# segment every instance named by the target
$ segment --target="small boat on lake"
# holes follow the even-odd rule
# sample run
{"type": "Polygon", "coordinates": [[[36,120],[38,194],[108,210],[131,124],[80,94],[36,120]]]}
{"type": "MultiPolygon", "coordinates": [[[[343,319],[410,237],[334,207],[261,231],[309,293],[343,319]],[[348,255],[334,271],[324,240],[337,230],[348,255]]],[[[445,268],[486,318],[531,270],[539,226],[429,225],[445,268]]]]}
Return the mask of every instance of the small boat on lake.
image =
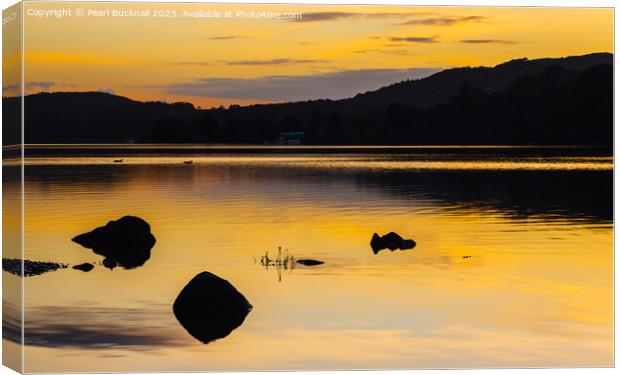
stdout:
{"type": "Polygon", "coordinates": [[[115,158],[114,163],[121,163],[125,160],[123,159],[116,159],[115,158]]]}
{"type": "Polygon", "coordinates": [[[182,163],[186,164],[191,164],[194,162],[191,160],[187,160],[182,163]]]}

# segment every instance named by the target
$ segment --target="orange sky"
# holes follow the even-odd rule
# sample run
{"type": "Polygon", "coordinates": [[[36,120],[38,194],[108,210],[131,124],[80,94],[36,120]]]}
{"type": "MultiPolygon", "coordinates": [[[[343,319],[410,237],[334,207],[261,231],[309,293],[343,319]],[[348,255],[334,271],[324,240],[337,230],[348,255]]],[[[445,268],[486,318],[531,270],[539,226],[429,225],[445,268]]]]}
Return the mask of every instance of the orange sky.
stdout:
{"type": "Polygon", "coordinates": [[[458,66],[490,66],[515,58],[557,57],[613,50],[613,9],[371,6],[188,4],[157,4],[31,3],[24,4],[26,92],[102,90],[141,100],[188,101],[204,107],[304,99],[345,97],[404,79],[422,77],[442,68],[458,66]],[[256,11],[301,13],[301,19],[241,18],[239,13],[256,11]],[[148,17],[113,17],[112,10],[150,10],[148,17]],[[220,11],[221,18],[190,17],[197,14],[192,12],[220,11]],[[63,8],[71,11],[71,15],[55,16],[47,11],[63,8]],[[169,11],[162,17],[155,17],[157,11],[169,11]],[[84,11],[84,17],[75,16],[78,8],[84,11]],[[96,11],[110,11],[102,16],[95,16],[96,11]],[[223,18],[228,10],[233,17],[223,18]]]}

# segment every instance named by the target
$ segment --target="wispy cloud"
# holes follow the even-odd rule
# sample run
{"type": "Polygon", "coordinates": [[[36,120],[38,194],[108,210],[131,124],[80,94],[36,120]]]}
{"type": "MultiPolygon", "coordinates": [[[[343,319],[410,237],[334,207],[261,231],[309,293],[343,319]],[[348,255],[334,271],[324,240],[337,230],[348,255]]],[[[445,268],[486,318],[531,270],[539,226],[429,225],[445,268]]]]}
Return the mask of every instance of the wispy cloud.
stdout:
{"type": "Polygon", "coordinates": [[[227,60],[205,61],[180,61],[167,63],[168,65],[189,66],[211,66],[221,64],[221,65],[240,66],[270,66],[287,65],[304,64],[323,63],[328,60],[312,59],[302,59],[280,58],[273,58],[275,59],[257,60],[227,60]]]}
{"type": "Polygon", "coordinates": [[[7,96],[18,95],[21,88],[21,85],[19,84],[10,84],[2,87],[3,92],[3,96],[7,96]]]}
{"type": "Polygon", "coordinates": [[[406,37],[390,37],[389,40],[393,42],[398,42],[419,43],[435,43],[439,42],[438,37],[438,36],[423,37],[413,36],[410,36],[406,37]]]}
{"type": "Polygon", "coordinates": [[[520,42],[510,40],[494,39],[464,39],[466,40],[461,40],[460,43],[473,44],[508,44],[506,45],[512,44],[516,44],[520,42]]]}
{"type": "Polygon", "coordinates": [[[55,82],[47,81],[34,81],[32,82],[27,82],[25,86],[27,92],[28,91],[33,91],[39,89],[44,91],[48,91],[54,86],[56,86],[55,82]]]}
{"type": "Polygon", "coordinates": [[[436,17],[410,20],[398,25],[422,25],[445,26],[450,26],[461,23],[472,22],[480,22],[486,18],[482,16],[462,16],[458,17],[436,17]]]}
{"type": "Polygon", "coordinates": [[[346,18],[358,17],[360,13],[342,12],[310,12],[308,13],[304,13],[302,17],[293,21],[298,22],[312,22],[323,21],[338,20],[346,18]]]}
{"type": "Polygon", "coordinates": [[[253,66],[276,65],[287,65],[300,64],[321,63],[327,60],[311,59],[301,59],[279,58],[275,59],[263,60],[249,60],[227,61],[224,63],[227,65],[244,65],[253,66]]]}
{"type": "Polygon", "coordinates": [[[178,62],[173,62],[167,63],[167,65],[171,65],[188,66],[212,66],[213,64],[212,62],[198,61],[176,61],[178,62]]]}
{"type": "Polygon", "coordinates": [[[366,49],[353,51],[354,53],[359,54],[376,53],[392,55],[406,56],[410,55],[414,55],[418,54],[409,50],[403,49],[385,49],[375,48],[373,49],[366,49]]]}
{"type": "Polygon", "coordinates": [[[232,40],[237,39],[241,39],[248,38],[248,36],[240,35],[223,35],[219,36],[215,36],[209,37],[207,39],[211,40],[220,41],[232,40]]]}
{"type": "Polygon", "coordinates": [[[404,18],[414,16],[430,15],[435,14],[430,12],[400,13],[381,12],[373,13],[342,12],[341,12],[310,12],[302,14],[304,15],[300,18],[290,20],[293,22],[310,22],[331,21],[355,18],[404,18]]]}
{"type": "Polygon", "coordinates": [[[296,76],[288,75],[280,75],[261,77],[252,79],[226,78],[219,77],[198,79],[187,82],[174,83],[158,87],[169,93],[186,96],[207,97],[213,97],[244,100],[248,99],[275,102],[298,101],[316,99],[339,99],[351,97],[359,93],[377,89],[384,86],[407,79],[419,79],[434,73],[441,69],[419,68],[411,68],[409,69],[372,69],[352,70],[296,76]]]}
{"type": "MultiPolygon", "coordinates": [[[[70,83],[61,83],[50,81],[29,81],[24,84],[24,90],[27,94],[39,92],[43,91],[44,92],[57,91],[69,89],[78,87],[78,85],[70,83]]],[[[3,95],[8,96],[15,95],[19,95],[21,90],[21,85],[17,84],[11,84],[9,85],[3,86],[3,95]]]]}
{"type": "Polygon", "coordinates": [[[112,95],[116,95],[116,91],[114,89],[110,88],[100,88],[97,90],[98,92],[107,93],[112,95]]]}

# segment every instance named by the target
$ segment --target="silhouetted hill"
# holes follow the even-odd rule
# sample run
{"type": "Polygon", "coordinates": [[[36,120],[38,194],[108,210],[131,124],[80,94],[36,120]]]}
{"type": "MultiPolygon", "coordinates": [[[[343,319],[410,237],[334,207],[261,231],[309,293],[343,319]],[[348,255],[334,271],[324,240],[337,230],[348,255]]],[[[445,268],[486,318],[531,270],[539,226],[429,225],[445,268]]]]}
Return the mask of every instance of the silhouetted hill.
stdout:
{"type": "MultiPolygon", "coordinates": [[[[150,132],[155,124],[163,118],[174,118],[179,121],[197,114],[195,108],[190,103],[180,103],[170,104],[159,102],[140,102],[102,92],[60,92],[58,93],[42,93],[26,96],[24,100],[25,138],[27,143],[70,143],[119,142],[123,143],[140,139],[150,132]]],[[[3,98],[5,110],[15,116],[15,107],[19,107],[19,98],[3,98]]]]}
{"type": "MultiPolygon", "coordinates": [[[[302,141],[308,144],[612,144],[613,127],[613,55],[608,52],[555,59],[513,60],[495,67],[459,68],[444,70],[423,79],[401,82],[345,100],[319,100],[300,102],[198,110],[188,103],[140,102],[100,92],[76,93],[41,93],[25,97],[26,143],[116,143],[139,142],[178,143],[263,143],[272,141],[280,132],[303,131],[305,135],[302,141]]],[[[14,121],[19,112],[19,98],[3,98],[5,121],[14,121]]],[[[19,142],[9,137],[5,136],[5,144],[19,142]]]]}
{"type": "Polygon", "coordinates": [[[595,65],[607,64],[613,65],[613,55],[608,53],[596,53],[585,55],[553,59],[549,58],[531,60],[525,59],[517,59],[492,67],[470,67],[449,69],[434,74],[424,79],[400,82],[368,93],[360,94],[346,101],[358,108],[378,108],[385,107],[393,103],[397,103],[419,109],[429,108],[447,101],[451,96],[456,95],[461,87],[466,83],[473,88],[483,90],[488,93],[493,93],[508,89],[511,83],[516,79],[523,76],[540,74],[546,68],[552,66],[559,66],[570,70],[581,71],[595,65]]]}

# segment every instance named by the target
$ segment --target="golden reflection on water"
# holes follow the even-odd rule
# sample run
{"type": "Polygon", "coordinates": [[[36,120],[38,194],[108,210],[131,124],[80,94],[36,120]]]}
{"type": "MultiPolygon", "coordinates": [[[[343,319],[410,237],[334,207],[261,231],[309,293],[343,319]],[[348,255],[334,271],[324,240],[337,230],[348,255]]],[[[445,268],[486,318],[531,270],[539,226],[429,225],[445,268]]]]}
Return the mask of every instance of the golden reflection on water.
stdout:
{"type": "Polygon", "coordinates": [[[122,160],[122,164],[147,165],[177,164],[191,161],[194,164],[215,166],[222,165],[263,166],[294,167],[348,170],[362,169],[375,170],[543,170],[611,170],[613,166],[613,156],[584,156],[574,157],[559,156],[537,157],[477,157],[455,161],[452,155],[432,155],[397,157],[390,155],[385,156],[352,154],[345,155],[333,154],[314,155],[310,154],[304,154],[291,156],[255,155],[195,156],[189,155],[183,159],[177,156],[164,157],[140,156],[124,157],[120,160],[112,157],[65,157],[61,158],[35,157],[26,159],[27,165],[94,165],[117,164],[122,160]]]}
{"type": "Polygon", "coordinates": [[[561,161],[530,160],[521,175],[505,174],[513,161],[450,160],[444,155],[433,173],[411,164],[428,166],[438,156],[402,161],[406,157],[350,155],[346,157],[294,155],[251,157],[220,155],[206,157],[192,156],[193,165],[182,165],[186,157],[129,156],[119,165],[110,164],[110,158],[38,158],[26,167],[26,258],[75,264],[100,258],[70,241],[71,237],[129,213],[148,220],[157,239],[151,258],[141,269],[109,271],[98,265],[90,274],[66,269],[26,279],[26,324],[34,334],[49,340],[25,348],[27,371],[102,371],[282,369],[609,366],[613,364],[613,222],[605,204],[611,204],[610,158],[566,158],[561,161]],[[173,317],[170,305],[180,290],[196,274],[207,269],[233,283],[255,306],[243,325],[227,337],[205,346],[189,336],[173,317]],[[265,251],[273,252],[281,245],[296,256],[325,260],[325,266],[285,271],[279,283],[277,272],[254,263],[265,251]],[[419,246],[410,251],[383,252],[373,256],[368,243],[373,232],[386,233],[393,230],[415,239],[419,246]],[[59,335],[44,335],[74,328],[100,345],[81,344],[59,335]],[[500,173],[485,170],[484,163],[493,164],[500,173]],[[553,164],[562,163],[561,171],[551,171],[553,164]],[[43,319],[52,310],[54,318],[43,319]]]}

